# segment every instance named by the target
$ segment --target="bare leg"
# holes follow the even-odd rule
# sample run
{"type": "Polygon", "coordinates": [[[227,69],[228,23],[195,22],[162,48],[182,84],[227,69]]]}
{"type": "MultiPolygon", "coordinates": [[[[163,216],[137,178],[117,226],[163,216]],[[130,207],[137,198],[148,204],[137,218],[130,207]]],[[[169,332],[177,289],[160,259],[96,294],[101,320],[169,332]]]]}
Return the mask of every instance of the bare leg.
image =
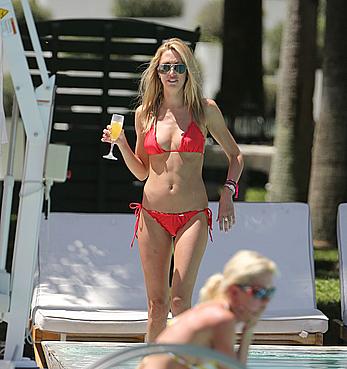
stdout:
{"type": "Polygon", "coordinates": [[[166,326],[167,318],[169,310],[169,269],[172,251],[171,247],[172,239],[170,235],[147,213],[143,210],[141,214],[138,233],[138,240],[147,293],[148,307],[148,315],[147,342],[153,342],[157,336],[166,326]]]}
{"type": "Polygon", "coordinates": [[[171,309],[173,316],[177,315],[191,307],[191,298],[199,267],[207,244],[208,232],[206,215],[204,213],[200,213],[195,216],[181,229],[177,235],[175,243],[174,262],[174,269],[172,285],[172,304],[171,309]]]}

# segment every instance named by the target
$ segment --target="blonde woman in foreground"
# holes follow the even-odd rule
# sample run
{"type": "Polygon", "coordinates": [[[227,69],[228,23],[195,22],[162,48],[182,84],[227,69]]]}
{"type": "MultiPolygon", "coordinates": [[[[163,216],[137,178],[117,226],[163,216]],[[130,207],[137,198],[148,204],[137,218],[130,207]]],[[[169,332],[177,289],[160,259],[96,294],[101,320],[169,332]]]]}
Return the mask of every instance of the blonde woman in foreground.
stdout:
{"type": "MultiPolygon", "coordinates": [[[[273,277],[277,269],[274,262],[254,251],[243,250],[236,253],[227,263],[222,274],[216,274],[210,277],[200,292],[200,299],[199,304],[174,318],[164,331],[158,336],[155,342],[159,344],[188,344],[197,345],[213,349],[245,364],[247,360],[249,347],[252,340],[254,327],[265,309],[275,290],[273,283],[273,277]],[[238,349],[235,348],[236,338],[236,328],[237,324],[242,324],[240,343],[238,349]]],[[[203,362],[191,357],[183,357],[171,354],[150,356],[144,358],[138,369],[194,369],[212,368],[225,369],[212,362],[203,362]]]]}

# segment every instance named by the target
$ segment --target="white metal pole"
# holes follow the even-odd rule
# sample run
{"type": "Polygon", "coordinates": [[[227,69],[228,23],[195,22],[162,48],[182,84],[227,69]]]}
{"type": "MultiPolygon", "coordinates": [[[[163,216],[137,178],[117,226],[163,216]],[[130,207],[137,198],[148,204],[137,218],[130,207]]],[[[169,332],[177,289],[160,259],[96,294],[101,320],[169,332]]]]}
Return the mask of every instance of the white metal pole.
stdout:
{"type": "Polygon", "coordinates": [[[5,355],[4,356],[5,360],[18,360],[22,358],[23,354],[25,332],[29,319],[30,303],[32,295],[32,281],[37,248],[39,226],[41,219],[41,215],[43,196],[43,187],[41,171],[44,161],[39,159],[46,146],[44,142],[40,145],[33,144],[28,141],[27,144],[25,158],[25,169],[21,191],[20,205],[18,213],[13,261],[11,277],[12,277],[10,309],[6,316],[6,320],[8,324],[6,339],[5,355]],[[28,164],[37,159],[41,161],[34,168],[28,164]]]}
{"type": "Polygon", "coordinates": [[[35,90],[34,89],[19,30],[11,0],[0,0],[0,7],[8,10],[8,14],[1,20],[1,24],[3,32],[4,52],[10,71],[26,135],[27,140],[16,232],[11,278],[12,285],[10,307],[9,312],[5,315],[5,319],[8,323],[4,359],[9,360],[21,360],[23,354],[25,330],[28,325],[32,292],[32,283],[36,256],[44,190],[43,183],[43,177],[48,136],[55,81],[55,76],[48,77],[47,69],[41,65],[44,61],[35,26],[33,22],[27,0],[22,0],[23,10],[27,12],[26,19],[32,40],[40,69],[43,84],[35,90]]]}
{"type": "Polygon", "coordinates": [[[42,83],[45,87],[49,86],[49,82],[48,73],[44,58],[43,56],[41,47],[33,16],[29,5],[28,0],[21,0],[21,2],[25,18],[27,24],[30,37],[35,54],[38,65],[40,72],[42,83]]]}
{"type": "Polygon", "coordinates": [[[31,77],[30,72],[26,58],[24,49],[17,22],[12,5],[11,0],[0,0],[0,7],[9,10],[8,14],[1,20],[2,31],[3,38],[4,56],[8,66],[22,117],[26,116],[28,118],[23,121],[26,135],[28,139],[35,140],[40,140],[42,134],[46,135],[46,127],[44,127],[39,110],[37,99],[31,77]]]}
{"type": "MultiPolygon", "coordinates": [[[[8,324],[6,339],[5,353],[4,357],[6,361],[13,359],[18,360],[22,358],[24,345],[25,330],[28,325],[30,310],[30,304],[32,296],[32,286],[33,276],[37,251],[39,228],[41,223],[43,196],[44,196],[43,175],[45,162],[45,156],[47,145],[47,134],[42,136],[40,140],[27,140],[22,183],[20,194],[20,201],[17,222],[15,243],[12,270],[12,289],[9,313],[5,317],[8,324]]],[[[46,104],[40,106],[40,113],[45,126],[49,126],[52,111],[51,107],[52,95],[46,104]]],[[[38,99],[43,96],[48,100],[47,91],[42,84],[36,91],[38,99]]],[[[55,79],[53,75],[50,82],[52,85],[51,94],[53,94],[53,88],[55,79]]],[[[27,118],[22,114],[23,121],[27,118]]]]}
{"type": "Polygon", "coordinates": [[[8,159],[7,171],[6,175],[4,179],[4,184],[2,200],[1,212],[0,235],[0,270],[5,270],[6,264],[7,252],[9,235],[11,212],[13,196],[14,181],[14,177],[13,172],[15,151],[17,132],[17,127],[19,115],[18,104],[14,94],[13,102],[12,117],[11,133],[9,146],[8,159]]]}

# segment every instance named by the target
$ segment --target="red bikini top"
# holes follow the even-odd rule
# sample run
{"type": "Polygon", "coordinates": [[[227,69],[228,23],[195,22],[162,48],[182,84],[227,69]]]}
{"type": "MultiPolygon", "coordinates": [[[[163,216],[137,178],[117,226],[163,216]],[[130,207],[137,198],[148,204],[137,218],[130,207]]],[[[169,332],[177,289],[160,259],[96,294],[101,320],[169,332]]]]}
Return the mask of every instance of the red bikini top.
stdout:
{"type": "Polygon", "coordinates": [[[153,155],[170,152],[195,152],[202,153],[204,152],[205,138],[203,134],[197,125],[193,120],[189,125],[186,131],[183,133],[180,144],[177,150],[164,150],[158,143],[156,138],[156,134],[155,125],[153,125],[147,133],[144,140],[144,147],[148,155],[153,155]]]}

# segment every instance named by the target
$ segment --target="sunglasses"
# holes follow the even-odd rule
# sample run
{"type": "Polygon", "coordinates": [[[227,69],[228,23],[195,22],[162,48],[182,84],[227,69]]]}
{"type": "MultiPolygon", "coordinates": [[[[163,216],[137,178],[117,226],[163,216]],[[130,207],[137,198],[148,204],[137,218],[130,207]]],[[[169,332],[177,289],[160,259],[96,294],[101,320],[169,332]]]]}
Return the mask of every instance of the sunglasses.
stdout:
{"type": "Polygon", "coordinates": [[[172,69],[178,74],[183,74],[186,72],[186,68],[187,69],[185,64],[159,64],[157,69],[160,74],[165,74],[169,73],[172,69]]]}
{"type": "Polygon", "coordinates": [[[274,294],[276,289],[275,287],[265,288],[261,288],[252,286],[242,285],[238,285],[238,287],[242,290],[246,292],[251,291],[253,297],[257,299],[263,300],[264,299],[271,299],[274,294]]]}

